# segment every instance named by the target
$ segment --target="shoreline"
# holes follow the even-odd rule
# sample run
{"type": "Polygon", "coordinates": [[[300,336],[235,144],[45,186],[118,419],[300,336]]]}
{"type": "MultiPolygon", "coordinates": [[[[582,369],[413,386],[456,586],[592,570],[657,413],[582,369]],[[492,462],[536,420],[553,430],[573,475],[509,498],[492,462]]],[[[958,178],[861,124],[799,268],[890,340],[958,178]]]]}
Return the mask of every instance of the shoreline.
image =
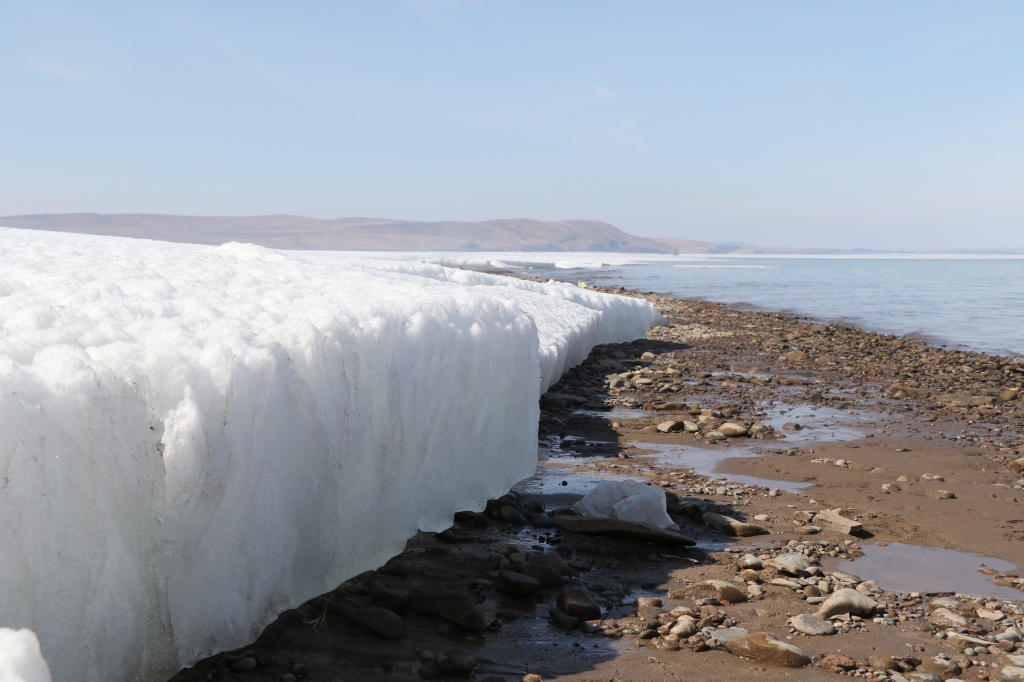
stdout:
{"type": "Polygon", "coordinates": [[[748,679],[832,679],[839,669],[864,679],[997,679],[1021,647],[1009,629],[1024,626],[1023,596],[1012,571],[991,581],[992,594],[1020,594],[1019,601],[886,592],[869,573],[844,583],[865,547],[931,546],[1002,559],[1024,568],[1019,519],[1024,492],[1011,468],[1024,453],[1024,400],[1008,392],[1024,382],[1024,367],[1016,359],[948,349],[848,327],[807,322],[776,313],[734,310],[723,304],[591,287],[648,299],[660,309],[672,326],[652,329],[645,341],[598,347],[582,365],[568,372],[542,401],[540,437],[545,456],[537,476],[491,504],[483,515],[463,511],[448,532],[417,534],[402,555],[281,616],[250,648],[214,656],[174,676],[174,682],[211,679],[268,680],[349,680],[453,678],[453,650],[473,655],[476,680],[543,680],[748,679]],[[570,503],[602,476],[646,480],[668,491],[673,518],[697,546],[661,546],[628,539],[570,533],[553,524],[550,512],[570,503]],[[733,627],[772,634],[808,655],[808,665],[792,669],[728,653],[713,635],[733,627]],[[814,612],[829,594],[853,585],[878,606],[869,614],[832,618],[835,635],[808,636],[790,627],[792,617],[814,612]],[[549,613],[562,587],[581,588],[601,609],[601,618],[563,631],[549,613]],[[703,522],[710,511],[761,527],[770,534],[743,537],[724,536],[703,522]],[[544,561],[556,567],[557,583],[528,593],[515,576],[544,561]],[[674,592],[719,579],[744,592],[745,602],[674,592]],[[772,426],[760,438],[711,436],[716,420],[772,426]],[[833,508],[864,531],[856,537],[815,524],[813,513],[833,508]],[[709,475],[693,474],[685,464],[708,453],[737,453],[709,475]],[[813,563],[789,573],[773,558],[800,553],[813,563]],[[690,609],[697,631],[683,638],[670,634],[690,609]],[[699,435],[670,427],[662,434],[659,423],[696,423],[699,435]],[[772,480],[810,485],[797,493],[771,485],[772,480]],[[746,554],[751,554],[763,568],[740,568],[746,554]],[[723,472],[752,477],[755,483],[731,482],[723,472]],[[381,618],[391,624],[393,638],[382,637],[381,618]],[[430,603],[430,595],[445,595],[441,605],[430,603]],[[663,451],[652,458],[650,443],[663,451]]]}

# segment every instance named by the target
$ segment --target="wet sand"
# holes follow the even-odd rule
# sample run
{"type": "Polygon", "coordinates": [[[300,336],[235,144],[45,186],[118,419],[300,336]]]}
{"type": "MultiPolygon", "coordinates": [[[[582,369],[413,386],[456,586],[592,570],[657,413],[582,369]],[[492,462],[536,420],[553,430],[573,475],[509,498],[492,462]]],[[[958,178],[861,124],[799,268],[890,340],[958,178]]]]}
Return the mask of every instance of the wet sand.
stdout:
{"type": "Polygon", "coordinates": [[[918,342],[782,316],[647,295],[671,322],[642,341],[599,348],[542,398],[539,474],[479,514],[461,514],[449,532],[415,536],[401,556],[280,617],[250,648],[213,656],[172,679],[327,680],[451,679],[457,650],[475,657],[474,680],[659,680],[829,679],[852,675],[865,679],[998,679],[1021,645],[1013,629],[1024,624],[1024,593],[1017,588],[1017,567],[1024,567],[1024,485],[1022,473],[1024,403],[1015,391],[1024,380],[1024,367],[1016,360],[934,348],[918,342]],[[553,511],[569,506],[602,479],[642,479],[667,491],[672,519],[695,546],[566,532],[552,520],[553,511]],[[735,655],[714,643],[730,627],[772,634],[806,653],[808,664],[792,669],[735,655]],[[832,617],[836,635],[808,636],[790,627],[791,617],[816,612],[820,602],[842,588],[853,588],[877,604],[870,614],[832,617]],[[601,618],[560,630],[555,597],[565,587],[580,588],[601,608],[601,618]],[[517,574],[547,556],[565,586],[522,588],[499,569],[517,574]],[[673,592],[710,579],[727,581],[745,594],[742,603],[673,592]],[[704,523],[708,511],[761,527],[767,534],[732,538],[704,523]],[[833,530],[814,516],[828,509],[863,527],[856,536],[833,530]],[[794,576],[770,565],[773,556],[806,555],[813,565],[794,576]],[[669,634],[689,608],[698,631],[682,638],[669,634]],[[380,620],[370,605],[384,606],[399,620],[380,620]],[[449,611],[426,602],[423,595],[443,595],[449,611]],[[765,567],[740,574],[747,554],[765,567]],[[719,439],[729,423],[747,433],[719,439]]]}

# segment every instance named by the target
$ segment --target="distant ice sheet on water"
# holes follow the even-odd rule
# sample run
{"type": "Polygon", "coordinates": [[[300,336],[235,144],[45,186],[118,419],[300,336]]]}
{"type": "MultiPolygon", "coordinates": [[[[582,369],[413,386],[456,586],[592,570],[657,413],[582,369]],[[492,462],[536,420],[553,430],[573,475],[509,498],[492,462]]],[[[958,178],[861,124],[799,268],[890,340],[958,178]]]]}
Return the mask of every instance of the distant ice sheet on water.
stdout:
{"type": "MultiPolygon", "coordinates": [[[[564,284],[527,282],[423,263],[371,261],[349,254],[282,252],[240,243],[214,247],[0,229],[0,548],[0,626],[34,631],[54,679],[95,681],[117,679],[159,680],[211,653],[244,645],[277,615],[396,555],[415,530],[444,530],[457,510],[476,509],[534,471],[539,393],[598,344],[639,338],[661,316],[643,300],[601,294],[564,284]]],[[[0,678],[10,660],[0,655],[0,678]]]]}

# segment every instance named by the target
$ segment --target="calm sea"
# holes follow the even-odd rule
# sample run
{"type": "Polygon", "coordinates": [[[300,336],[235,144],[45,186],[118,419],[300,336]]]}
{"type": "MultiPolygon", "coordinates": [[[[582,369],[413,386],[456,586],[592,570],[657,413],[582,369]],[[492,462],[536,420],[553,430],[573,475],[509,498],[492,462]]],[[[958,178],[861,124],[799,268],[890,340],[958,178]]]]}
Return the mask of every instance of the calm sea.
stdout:
{"type": "Polygon", "coordinates": [[[533,264],[536,274],[571,281],[583,280],[594,283],[726,303],[761,310],[780,310],[821,321],[837,321],[880,332],[914,336],[938,345],[1004,355],[1024,355],[1024,258],[880,257],[804,257],[766,258],[710,257],[645,261],[639,255],[632,265],[623,259],[601,265],[599,254],[589,254],[590,261],[576,257],[557,266],[533,264]]]}

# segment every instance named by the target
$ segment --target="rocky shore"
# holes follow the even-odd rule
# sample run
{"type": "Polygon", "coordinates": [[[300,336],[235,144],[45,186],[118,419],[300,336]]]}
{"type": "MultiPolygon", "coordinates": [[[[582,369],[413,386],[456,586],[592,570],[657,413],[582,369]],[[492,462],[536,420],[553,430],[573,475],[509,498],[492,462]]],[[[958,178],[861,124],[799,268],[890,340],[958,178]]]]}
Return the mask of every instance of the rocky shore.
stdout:
{"type": "Polygon", "coordinates": [[[1024,566],[1024,399],[1024,366],[1017,360],[939,348],[915,341],[789,317],[644,294],[670,321],[639,342],[601,347],[542,398],[539,473],[479,513],[461,512],[450,530],[413,537],[402,555],[283,615],[248,649],[218,655],[179,673],[173,680],[302,680],[473,679],[481,681],[715,679],[1024,680],[1024,584],[1013,566],[1024,566]],[[599,481],[638,480],[663,490],[674,528],[663,530],[619,520],[578,517],[572,506],[599,481]],[[910,558],[909,566],[893,571],[884,560],[897,550],[910,558]]]}

